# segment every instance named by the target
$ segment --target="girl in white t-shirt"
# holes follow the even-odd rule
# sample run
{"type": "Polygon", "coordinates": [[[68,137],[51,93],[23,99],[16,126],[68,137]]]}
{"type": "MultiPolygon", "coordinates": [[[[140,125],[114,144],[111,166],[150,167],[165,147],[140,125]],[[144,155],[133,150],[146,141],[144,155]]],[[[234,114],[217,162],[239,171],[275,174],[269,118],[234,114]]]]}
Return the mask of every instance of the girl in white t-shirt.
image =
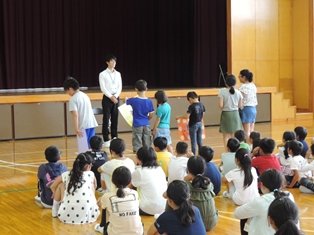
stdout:
{"type": "MultiPolygon", "coordinates": [[[[258,176],[255,168],[251,167],[251,159],[248,150],[244,149],[238,149],[235,155],[235,160],[238,167],[237,169],[234,169],[228,172],[222,180],[227,184],[228,191],[223,192],[223,196],[228,198],[232,198],[233,202],[237,205],[242,205],[249,202],[255,198],[259,196],[258,189],[258,181],[257,183],[258,176]]],[[[244,231],[244,227],[248,219],[241,219],[240,222],[241,231],[244,231]]]]}
{"type": "MultiPolygon", "coordinates": [[[[245,230],[251,235],[273,235],[275,232],[273,228],[269,225],[267,213],[268,213],[268,208],[272,201],[279,195],[287,195],[284,193],[279,191],[282,186],[283,177],[276,169],[271,169],[264,172],[259,178],[261,185],[262,196],[254,198],[253,200],[239,207],[237,207],[234,214],[236,218],[241,219],[249,219],[246,226],[245,230]]],[[[291,200],[294,200],[292,194],[288,194],[290,198],[291,196],[291,200]]]]}
{"type": "Polygon", "coordinates": [[[106,193],[100,198],[100,203],[102,207],[107,213],[103,213],[101,223],[104,226],[100,226],[100,224],[95,225],[95,230],[103,234],[118,235],[122,234],[137,235],[143,235],[143,227],[139,213],[139,206],[138,193],[134,190],[127,187],[131,182],[131,173],[129,169],[124,166],[120,166],[113,171],[112,178],[112,183],[118,188],[113,192],[106,193]],[[107,217],[108,223],[106,220],[107,217]]]}
{"type": "Polygon", "coordinates": [[[106,162],[106,163],[99,167],[98,170],[101,174],[101,185],[103,190],[109,191],[113,191],[117,188],[112,184],[111,179],[112,174],[115,169],[120,166],[125,166],[133,173],[135,169],[135,164],[133,160],[129,158],[124,156],[125,146],[125,141],[119,138],[114,138],[116,139],[111,140],[109,149],[110,151],[111,156],[111,160],[106,162]]]}
{"type": "Polygon", "coordinates": [[[249,137],[251,132],[254,131],[254,126],[255,124],[256,114],[257,96],[257,89],[254,83],[253,82],[253,73],[251,72],[247,69],[244,69],[240,71],[239,77],[240,81],[242,84],[239,89],[239,90],[242,94],[243,98],[243,108],[241,111],[241,118],[245,134],[247,140],[249,137]]]}
{"type": "Polygon", "coordinates": [[[166,176],[162,168],[158,165],[157,161],[157,157],[155,152],[153,148],[149,147],[141,147],[137,152],[137,159],[140,166],[136,168],[132,176],[132,185],[137,188],[139,194],[140,206],[140,213],[144,215],[150,215],[161,214],[165,210],[166,204],[166,200],[163,196],[163,194],[167,189],[167,185],[166,176]]]}

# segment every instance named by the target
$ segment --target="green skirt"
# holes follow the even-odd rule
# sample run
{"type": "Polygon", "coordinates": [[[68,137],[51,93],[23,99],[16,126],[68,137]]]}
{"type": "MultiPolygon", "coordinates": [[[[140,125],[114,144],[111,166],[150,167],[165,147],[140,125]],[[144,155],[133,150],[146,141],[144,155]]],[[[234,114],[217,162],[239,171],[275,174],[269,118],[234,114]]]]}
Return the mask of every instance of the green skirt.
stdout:
{"type": "Polygon", "coordinates": [[[219,131],[222,133],[234,133],[235,131],[243,129],[239,113],[236,109],[236,111],[222,111],[221,116],[220,123],[220,127],[219,131]]]}

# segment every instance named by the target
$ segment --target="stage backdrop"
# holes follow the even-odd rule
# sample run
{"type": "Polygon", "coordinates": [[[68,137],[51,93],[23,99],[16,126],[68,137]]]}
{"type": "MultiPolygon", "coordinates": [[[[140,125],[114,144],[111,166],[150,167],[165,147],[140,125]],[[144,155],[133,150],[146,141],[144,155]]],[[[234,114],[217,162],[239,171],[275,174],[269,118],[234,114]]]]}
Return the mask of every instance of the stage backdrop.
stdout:
{"type": "Polygon", "coordinates": [[[0,89],[15,88],[60,87],[68,74],[79,80],[82,86],[94,87],[98,86],[98,75],[105,67],[104,57],[108,53],[114,53],[118,58],[117,70],[122,73],[124,86],[133,86],[136,80],[141,79],[147,80],[150,87],[217,87],[219,73],[218,64],[222,64],[225,71],[227,66],[226,4],[225,0],[118,0],[53,0],[49,1],[35,0],[0,0],[0,89]]]}

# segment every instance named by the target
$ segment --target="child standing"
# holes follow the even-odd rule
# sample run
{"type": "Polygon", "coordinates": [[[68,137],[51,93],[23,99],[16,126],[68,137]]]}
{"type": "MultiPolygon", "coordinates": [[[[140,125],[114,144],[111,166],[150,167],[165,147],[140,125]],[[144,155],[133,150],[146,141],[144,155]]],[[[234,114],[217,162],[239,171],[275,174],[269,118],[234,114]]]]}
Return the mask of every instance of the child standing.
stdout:
{"type": "Polygon", "coordinates": [[[154,145],[157,157],[157,161],[158,163],[162,168],[166,175],[167,178],[168,176],[168,168],[170,160],[172,156],[172,154],[171,153],[167,151],[167,139],[164,137],[157,137],[154,141],[154,145]]]}
{"type": "Polygon", "coordinates": [[[206,235],[205,228],[198,208],[192,205],[191,201],[189,200],[190,194],[189,188],[187,184],[182,181],[176,180],[169,184],[167,191],[165,192],[165,196],[167,199],[167,203],[173,210],[168,210],[159,216],[155,223],[151,225],[148,231],[147,235],[169,234],[176,235],[189,235],[193,234],[202,235],[206,235]]]}
{"type": "Polygon", "coordinates": [[[260,175],[265,171],[269,169],[275,169],[280,172],[281,172],[281,167],[278,159],[273,153],[273,151],[275,147],[275,142],[273,139],[269,138],[264,138],[260,141],[260,145],[256,151],[258,151],[258,155],[252,159],[252,166],[255,167],[259,175],[260,175]]]}
{"type": "Polygon", "coordinates": [[[235,154],[237,150],[238,150],[240,146],[240,142],[235,138],[229,138],[227,142],[227,148],[228,152],[222,153],[221,158],[221,164],[222,174],[223,176],[227,174],[230,171],[237,168],[237,166],[235,160],[235,154]]]}
{"type": "Polygon", "coordinates": [[[127,187],[131,182],[131,173],[129,169],[124,166],[120,166],[113,171],[112,178],[112,182],[116,187],[118,189],[113,192],[109,192],[103,195],[100,201],[103,209],[107,212],[108,217],[104,212],[101,220],[101,224],[97,224],[95,227],[95,230],[103,234],[118,235],[122,234],[143,235],[143,226],[141,222],[141,218],[139,214],[139,206],[138,193],[134,190],[127,187]],[[106,217],[108,219],[108,223],[106,223],[106,217]]]}
{"type": "Polygon", "coordinates": [[[168,167],[168,183],[170,183],[175,180],[183,180],[187,173],[188,152],[188,144],[184,142],[178,142],[176,146],[176,156],[171,158],[168,167]]]}
{"type": "MultiPolygon", "coordinates": [[[[248,227],[247,232],[251,235],[272,235],[276,232],[269,226],[267,212],[268,214],[268,208],[271,203],[274,199],[280,195],[288,195],[280,191],[282,184],[282,176],[279,172],[274,169],[272,169],[263,172],[259,179],[262,184],[261,185],[262,196],[254,198],[253,200],[239,207],[237,207],[234,214],[236,218],[241,219],[249,219],[248,227]]],[[[293,195],[288,193],[291,200],[294,200],[293,195]]]]}
{"type": "Polygon", "coordinates": [[[190,189],[191,195],[190,199],[195,206],[200,210],[202,219],[205,226],[207,232],[213,229],[217,222],[217,211],[215,205],[214,197],[215,195],[213,191],[213,185],[210,180],[210,179],[204,176],[204,172],[206,167],[206,164],[203,158],[194,156],[189,158],[187,168],[188,166],[188,174],[185,178],[190,189]]]}
{"type": "Polygon", "coordinates": [[[234,88],[236,84],[236,79],[234,75],[228,75],[226,78],[226,88],[220,89],[218,97],[219,97],[219,106],[222,110],[220,122],[220,127],[219,132],[223,133],[223,137],[225,150],[228,139],[232,137],[235,131],[242,129],[242,125],[239,113],[239,109],[242,108],[242,95],[240,91],[234,88]]]}
{"type": "Polygon", "coordinates": [[[249,144],[248,144],[244,141],[246,140],[245,136],[245,132],[242,130],[238,130],[234,133],[234,137],[238,139],[240,143],[240,147],[238,148],[243,148],[249,151],[251,150],[249,144]]]}
{"type": "Polygon", "coordinates": [[[173,153],[172,143],[170,131],[171,111],[171,107],[167,101],[168,101],[168,99],[164,91],[160,90],[155,93],[155,99],[157,100],[156,119],[153,129],[153,132],[154,138],[161,137],[165,137],[167,140],[167,150],[171,153],[173,153]]]}
{"type": "Polygon", "coordinates": [[[108,161],[104,164],[98,168],[98,170],[101,174],[101,178],[102,190],[106,190],[111,192],[115,190],[115,186],[112,183],[112,179],[111,181],[113,171],[118,167],[120,166],[124,166],[126,167],[133,173],[135,169],[135,164],[133,160],[129,158],[124,156],[125,147],[125,143],[122,139],[118,138],[114,138],[116,139],[111,140],[109,149],[110,151],[111,156],[111,160],[108,161]]]}
{"type": "Polygon", "coordinates": [[[154,110],[153,104],[151,100],[146,97],[147,86],[147,82],[143,80],[138,80],[135,84],[135,89],[137,93],[137,97],[127,99],[126,102],[127,105],[131,105],[133,110],[133,119],[132,138],[133,152],[136,153],[138,149],[143,146],[150,147],[151,145],[151,132],[149,120],[152,118],[154,110]]]}
{"type": "Polygon", "coordinates": [[[75,134],[77,135],[77,138],[82,138],[86,139],[86,143],[79,144],[80,142],[78,140],[78,145],[79,153],[88,151],[89,147],[90,138],[95,135],[95,129],[98,125],[92,110],[91,102],[88,96],[84,93],[79,90],[79,84],[77,80],[69,76],[64,82],[63,86],[66,93],[71,96],[69,103],[69,110],[71,113],[73,121],[75,134]]]}
{"type": "Polygon", "coordinates": [[[300,142],[302,143],[303,147],[301,154],[304,158],[306,157],[308,150],[308,145],[306,141],[305,142],[306,135],[307,137],[307,132],[306,128],[305,128],[301,126],[297,126],[294,130],[294,131],[296,135],[296,139],[300,142]]]}
{"type": "Polygon", "coordinates": [[[93,165],[91,169],[94,173],[95,177],[96,177],[97,185],[96,189],[101,189],[101,177],[99,171],[98,173],[98,168],[103,165],[103,164],[109,160],[107,155],[106,153],[101,151],[103,145],[103,141],[101,137],[94,135],[90,140],[91,151],[87,151],[86,153],[90,155],[92,157],[93,161],[93,165]]]}
{"type": "Polygon", "coordinates": [[[39,166],[37,177],[38,177],[38,194],[35,198],[35,201],[41,206],[45,208],[52,208],[53,202],[53,196],[52,192],[50,188],[51,184],[54,182],[55,178],[59,176],[63,173],[67,171],[67,167],[63,164],[59,162],[60,158],[60,154],[61,154],[59,150],[56,146],[50,146],[45,149],[45,157],[48,162],[39,166]]]}
{"type": "Polygon", "coordinates": [[[221,175],[216,165],[210,161],[213,159],[214,155],[214,150],[211,148],[207,146],[202,146],[200,149],[199,154],[202,158],[203,157],[206,162],[206,168],[204,174],[205,177],[208,177],[213,184],[214,188],[213,192],[214,190],[215,195],[218,195],[221,189],[221,175]]]}
{"type": "Polygon", "coordinates": [[[236,205],[242,205],[252,200],[256,197],[259,196],[257,182],[258,177],[255,168],[251,167],[251,159],[247,150],[243,149],[238,149],[235,155],[236,164],[238,165],[238,169],[234,169],[227,173],[223,179],[224,182],[228,183],[227,187],[229,191],[225,191],[223,194],[224,197],[232,198],[232,199],[236,205]]]}
{"type": "Polygon", "coordinates": [[[52,217],[58,217],[63,223],[72,224],[79,224],[92,223],[96,221],[99,214],[99,211],[95,195],[96,180],[94,174],[91,169],[93,159],[88,155],[84,153],[80,153],[74,161],[72,170],[64,173],[59,177],[55,181],[51,187],[54,194],[54,199],[52,211],[52,217]]]}
{"type": "Polygon", "coordinates": [[[240,71],[239,77],[240,81],[242,84],[239,89],[239,90],[242,94],[243,98],[243,108],[241,111],[241,118],[246,137],[246,139],[248,139],[250,135],[251,132],[254,131],[254,127],[256,118],[256,107],[258,103],[257,100],[257,89],[254,83],[253,82],[253,73],[251,72],[247,69],[244,69],[240,71]]]}
{"type": "Polygon", "coordinates": [[[166,177],[164,172],[157,162],[156,152],[150,147],[143,147],[138,150],[137,155],[137,160],[141,166],[137,168],[132,175],[132,185],[137,188],[139,194],[140,204],[140,213],[144,215],[153,215],[162,213],[165,209],[166,205],[166,201],[162,195],[166,191],[167,185],[166,177]]]}
{"type": "Polygon", "coordinates": [[[199,98],[197,94],[193,91],[187,93],[187,99],[190,104],[190,105],[187,112],[189,117],[189,133],[191,141],[191,145],[192,151],[195,156],[196,153],[196,145],[198,145],[199,150],[202,145],[202,130],[203,116],[205,111],[205,107],[199,100],[199,98]]]}

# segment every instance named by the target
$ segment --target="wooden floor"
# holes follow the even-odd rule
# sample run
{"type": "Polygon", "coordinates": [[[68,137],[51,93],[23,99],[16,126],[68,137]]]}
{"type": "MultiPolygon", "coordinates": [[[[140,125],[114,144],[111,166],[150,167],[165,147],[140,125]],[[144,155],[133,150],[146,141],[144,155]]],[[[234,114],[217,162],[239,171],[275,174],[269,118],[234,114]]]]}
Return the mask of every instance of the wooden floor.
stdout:
{"type": "MultiPolygon", "coordinates": [[[[40,209],[34,202],[34,197],[37,191],[36,186],[36,175],[38,166],[44,162],[43,150],[49,145],[57,145],[62,151],[62,161],[70,168],[75,157],[76,147],[74,138],[49,138],[45,139],[27,140],[14,141],[0,141],[0,234],[43,234],[47,235],[68,234],[96,234],[93,228],[95,224],[85,225],[67,225],[63,224],[57,219],[51,218],[51,211],[46,209],[40,209]]],[[[233,212],[235,207],[230,200],[223,198],[220,195],[215,198],[216,205],[219,211],[219,220],[218,224],[214,230],[207,234],[217,234],[221,235],[226,234],[239,234],[239,221],[233,217],[233,212]]],[[[291,190],[295,198],[300,210],[301,229],[307,234],[314,234],[314,195],[301,194],[296,190],[291,190]]],[[[279,144],[283,131],[288,130],[293,130],[296,125],[304,125],[308,130],[308,143],[314,135],[314,126],[312,121],[303,121],[299,123],[292,122],[288,123],[278,123],[274,124],[268,123],[257,124],[256,130],[261,132],[263,137],[273,137],[279,144]]],[[[220,155],[223,151],[222,138],[218,131],[218,127],[210,127],[206,129],[206,139],[204,144],[209,145],[215,150],[215,155],[214,162],[219,163],[220,155]]],[[[131,135],[128,133],[119,136],[126,140],[128,150],[126,155],[134,156],[131,152],[131,135]]],[[[153,222],[153,217],[143,217],[143,221],[145,226],[145,232],[153,222]]],[[[178,140],[176,131],[172,131],[172,136],[175,144],[178,140]]]]}

